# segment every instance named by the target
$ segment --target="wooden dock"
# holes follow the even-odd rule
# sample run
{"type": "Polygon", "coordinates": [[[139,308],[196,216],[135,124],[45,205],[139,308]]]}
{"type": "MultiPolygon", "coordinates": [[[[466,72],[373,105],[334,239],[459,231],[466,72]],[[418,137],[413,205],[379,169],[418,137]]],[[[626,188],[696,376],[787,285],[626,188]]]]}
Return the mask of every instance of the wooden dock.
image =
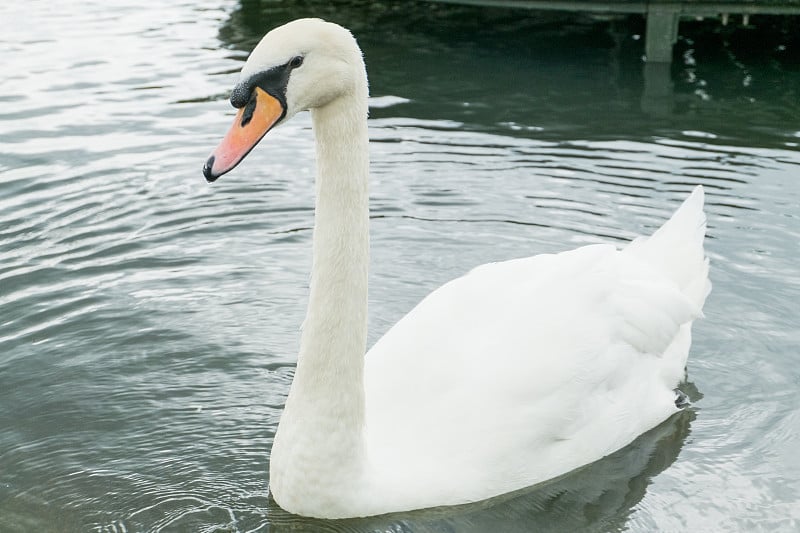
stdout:
{"type": "Polygon", "coordinates": [[[616,13],[623,14],[630,13],[641,14],[647,18],[645,52],[647,61],[653,63],[670,63],[672,59],[672,49],[677,39],[681,17],[718,17],[723,24],[727,24],[730,16],[741,16],[745,24],[750,15],[800,15],[800,0],[685,0],[681,1],[669,0],[613,0],[609,1],[597,0],[431,0],[437,2],[491,7],[520,8],[535,10],[554,10],[612,14],[616,13]]]}

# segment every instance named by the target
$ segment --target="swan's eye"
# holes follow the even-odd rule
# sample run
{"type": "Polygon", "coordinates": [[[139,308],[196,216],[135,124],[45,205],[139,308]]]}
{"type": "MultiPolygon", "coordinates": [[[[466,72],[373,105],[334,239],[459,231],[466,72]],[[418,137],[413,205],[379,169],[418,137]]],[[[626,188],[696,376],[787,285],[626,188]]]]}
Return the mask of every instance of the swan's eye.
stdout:
{"type": "Polygon", "coordinates": [[[296,68],[300,67],[303,63],[303,56],[297,56],[293,58],[292,58],[289,64],[291,68],[296,68]]]}

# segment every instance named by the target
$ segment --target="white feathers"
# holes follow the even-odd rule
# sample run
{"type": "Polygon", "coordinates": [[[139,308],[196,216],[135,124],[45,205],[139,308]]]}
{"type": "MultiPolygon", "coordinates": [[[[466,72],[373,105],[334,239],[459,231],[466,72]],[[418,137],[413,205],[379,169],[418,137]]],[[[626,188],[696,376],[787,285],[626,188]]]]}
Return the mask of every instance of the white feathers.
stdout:
{"type": "MultiPolygon", "coordinates": [[[[593,245],[562,253],[484,265],[434,291],[385,335],[368,354],[365,375],[368,437],[373,453],[390,447],[404,452],[391,455],[376,453],[378,461],[418,479],[435,479],[436,493],[429,496],[437,505],[463,503],[496,495],[549,479],[617,450],[676,411],[674,391],[683,375],[689,344],[689,324],[699,314],[702,301],[693,301],[671,277],[689,273],[685,268],[676,273],[652,266],[647,260],[609,245],[593,245]]],[[[697,277],[704,277],[708,266],[702,258],[694,266],[697,277]]],[[[700,218],[702,206],[697,205],[680,216],[700,218]]],[[[688,257],[702,254],[702,242],[695,241],[688,257]]],[[[672,220],[672,229],[685,227],[680,218],[672,220]]]]}
{"type": "Polygon", "coordinates": [[[636,255],[647,261],[653,267],[677,284],[698,309],[702,307],[706,297],[711,292],[711,284],[708,278],[709,263],[704,254],[703,245],[706,228],[706,217],[703,211],[704,193],[702,186],[698,186],[666,223],[649,238],[637,238],[626,248],[626,252],[636,255]]]}
{"type": "Polygon", "coordinates": [[[617,450],[676,412],[674,389],[682,378],[690,343],[690,327],[711,287],[702,245],[705,228],[702,188],[698,187],[670,220],[650,238],[637,240],[621,251],[610,245],[593,245],[571,251],[483,265],[435,290],[382,337],[365,357],[368,249],[368,140],[366,124],[366,76],[360,52],[348,31],[318,20],[305,20],[271,31],[249,59],[244,71],[255,72],[297,54],[306,54],[302,77],[288,83],[287,100],[311,108],[317,145],[318,169],[312,284],[298,367],[271,454],[270,487],[277,502],[290,512],[328,518],[359,516],[469,502],[494,496],[558,476],[617,450]],[[333,93],[325,80],[334,80],[333,93]]]}

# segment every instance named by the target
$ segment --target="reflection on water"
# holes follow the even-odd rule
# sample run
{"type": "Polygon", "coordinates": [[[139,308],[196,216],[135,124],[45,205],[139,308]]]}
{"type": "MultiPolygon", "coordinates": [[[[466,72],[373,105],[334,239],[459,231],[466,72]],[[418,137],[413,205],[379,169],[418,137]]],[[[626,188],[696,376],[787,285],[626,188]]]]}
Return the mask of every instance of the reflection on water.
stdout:
{"type": "Polygon", "coordinates": [[[642,67],[642,21],[399,2],[274,2],[196,0],[145,9],[134,3],[38,2],[0,6],[5,77],[0,78],[0,462],[0,531],[258,531],[277,530],[426,531],[793,530],[799,522],[800,467],[795,459],[800,427],[797,302],[800,297],[797,244],[800,240],[800,54],[800,33],[784,23],[754,20],[760,28],[715,30],[709,23],[686,23],[676,62],[670,69],[642,67]],[[371,77],[372,231],[370,343],[432,289],[480,263],[600,242],[622,242],[657,227],[696,183],[706,185],[713,290],[697,328],[689,368],[695,405],[618,453],[559,480],[493,501],[457,508],[332,523],[308,521],[285,514],[268,499],[267,456],[293,371],[308,279],[313,202],[313,148],[307,115],[273,132],[230,177],[209,188],[200,174],[203,161],[229,124],[232,110],[224,100],[248,51],[268,28],[310,14],[351,26],[364,50],[371,77]]]}
{"type": "MultiPolygon", "coordinates": [[[[800,114],[800,88],[795,79],[800,60],[800,24],[797,19],[753,18],[757,26],[748,32],[733,25],[724,30],[715,22],[683,21],[677,51],[680,57],[673,66],[653,65],[642,67],[644,21],[636,17],[583,17],[568,13],[476,8],[421,2],[410,9],[397,3],[323,2],[284,3],[241,1],[220,30],[220,38],[234,48],[248,53],[267,29],[302,16],[323,17],[351,27],[365,51],[373,95],[400,95],[412,101],[401,109],[405,117],[451,119],[484,130],[513,124],[507,131],[537,132],[536,139],[641,137],[695,129],[699,120],[709,132],[734,142],[748,138],[748,146],[798,141],[793,137],[800,114]]],[[[384,112],[374,109],[373,116],[382,117],[384,112]]]]}
{"type": "Polygon", "coordinates": [[[366,519],[326,521],[300,518],[283,511],[270,499],[270,531],[294,531],[299,530],[341,532],[371,531],[422,532],[447,531],[476,533],[495,530],[512,533],[517,532],[612,531],[624,529],[632,510],[644,496],[651,479],[670,466],[676,459],[686,438],[690,433],[690,424],[695,415],[691,410],[680,413],[638,439],[625,449],[563,477],[538,486],[483,502],[451,508],[440,508],[366,519]]]}

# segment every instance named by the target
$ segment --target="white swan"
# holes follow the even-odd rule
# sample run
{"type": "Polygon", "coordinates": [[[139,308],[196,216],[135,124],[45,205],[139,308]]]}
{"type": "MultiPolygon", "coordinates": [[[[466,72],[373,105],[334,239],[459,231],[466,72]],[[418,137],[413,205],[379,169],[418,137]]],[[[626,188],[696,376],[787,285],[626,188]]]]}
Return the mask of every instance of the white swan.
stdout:
{"type": "Polygon", "coordinates": [[[367,334],[368,184],[367,77],[359,48],[347,29],[316,19],[302,19],[270,31],[251,54],[230,99],[239,110],[231,130],[206,163],[204,174],[210,182],[235,166],[269,129],[305,109],[311,112],[318,151],[312,282],[296,371],[271,452],[270,488],[276,502],[287,511],[312,517],[333,518],[363,516],[482,500],[558,476],[613,452],[677,412],[683,396],[674,389],[685,376],[692,320],[699,315],[710,286],[704,243],[703,191],[699,186],[662,228],[649,238],[639,238],[619,252],[613,245],[595,245],[564,252],[483,265],[435,290],[379,340],[364,358],[367,334]]]}

